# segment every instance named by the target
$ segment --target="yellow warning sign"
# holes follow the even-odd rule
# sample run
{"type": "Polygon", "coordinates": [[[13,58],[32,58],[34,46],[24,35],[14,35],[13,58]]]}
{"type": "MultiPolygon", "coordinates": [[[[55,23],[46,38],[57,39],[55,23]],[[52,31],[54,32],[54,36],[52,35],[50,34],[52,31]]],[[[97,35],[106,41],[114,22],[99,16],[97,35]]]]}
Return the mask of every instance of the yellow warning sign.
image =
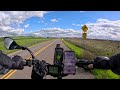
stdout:
{"type": "Polygon", "coordinates": [[[85,24],[82,28],[82,29],[85,33],[88,29],[88,28],[85,24]]]}
{"type": "Polygon", "coordinates": [[[87,33],[84,32],[82,35],[82,38],[85,39],[87,38],[87,33]]]}

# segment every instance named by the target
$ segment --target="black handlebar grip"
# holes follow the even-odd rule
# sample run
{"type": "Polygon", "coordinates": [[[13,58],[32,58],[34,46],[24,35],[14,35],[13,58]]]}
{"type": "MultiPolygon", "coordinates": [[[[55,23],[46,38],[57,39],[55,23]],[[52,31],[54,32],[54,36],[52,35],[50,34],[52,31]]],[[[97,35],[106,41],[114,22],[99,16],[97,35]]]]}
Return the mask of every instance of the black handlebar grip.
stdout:
{"type": "Polygon", "coordinates": [[[93,64],[95,62],[92,60],[78,60],[80,61],[76,62],[76,65],[79,67],[83,67],[85,65],[93,64]]]}
{"type": "Polygon", "coordinates": [[[25,60],[27,61],[23,61],[23,66],[27,66],[31,67],[32,63],[32,60],[25,60]]]}

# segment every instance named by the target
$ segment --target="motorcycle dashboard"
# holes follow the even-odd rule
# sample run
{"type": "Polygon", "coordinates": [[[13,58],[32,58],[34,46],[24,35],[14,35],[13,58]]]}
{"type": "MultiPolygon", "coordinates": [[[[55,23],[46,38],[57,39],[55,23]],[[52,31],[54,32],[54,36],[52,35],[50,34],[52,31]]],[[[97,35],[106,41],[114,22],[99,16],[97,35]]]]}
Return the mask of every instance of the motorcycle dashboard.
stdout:
{"type": "Polygon", "coordinates": [[[48,65],[48,74],[54,76],[59,76],[60,74],[60,67],[57,65],[48,65]]]}

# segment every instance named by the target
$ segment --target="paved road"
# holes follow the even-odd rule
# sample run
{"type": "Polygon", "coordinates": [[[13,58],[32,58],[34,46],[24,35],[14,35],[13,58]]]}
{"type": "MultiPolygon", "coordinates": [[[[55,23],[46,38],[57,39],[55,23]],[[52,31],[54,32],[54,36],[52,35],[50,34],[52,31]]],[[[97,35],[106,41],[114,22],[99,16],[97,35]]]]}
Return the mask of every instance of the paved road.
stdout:
{"type": "MultiPolygon", "coordinates": [[[[61,47],[65,48],[63,49],[65,50],[69,50],[66,46],[60,39],[56,39],[56,40],[47,41],[43,43],[30,47],[30,48],[34,53],[37,52],[37,51],[46,46],[48,46],[45,50],[45,47],[44,50],[40,51],[40,52],[36,57],[37,59],[42,60],[47,60],[45,61],[52,64],[53,63],[54,55],[54,51],[56,44],[61,44],[61,47]]],[[[15,73],[11,75],[10,75],[9,79],[31,79],[31,75],[32,67],[25,67],[24,70],[19,70],[15,71],[15,73]]],[[[94,76],[90,73],[86,71],[82,68],[77,68],[77,70],[76,75],[70,75],[63,78],[65,79],[94,79],[94,76]]],[[[14,55],[19,55],[23,57],[24,59],[29,57],[31,55],[26,51],[20,51],[22,50],[18,51],[14,53],[13,53],[9,56],[14,55]]],[[[46,79],[57,79],[53,77],[48,75],[47,77],[46,75],[46,79]]]]}

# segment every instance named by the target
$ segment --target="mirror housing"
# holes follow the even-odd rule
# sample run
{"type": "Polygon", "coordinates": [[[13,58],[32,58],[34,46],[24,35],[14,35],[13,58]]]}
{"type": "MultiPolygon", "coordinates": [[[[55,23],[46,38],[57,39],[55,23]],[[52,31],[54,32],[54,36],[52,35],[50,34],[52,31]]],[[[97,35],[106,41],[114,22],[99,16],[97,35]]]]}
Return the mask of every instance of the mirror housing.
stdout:
{"type": "Polygon", "coordinates": [[[22,49],[22,47],[17,44],[14,40],[9,37],[5,37],[4,40],[4,44],[5,48],[9,50],[18,49],[22,49]]]}

